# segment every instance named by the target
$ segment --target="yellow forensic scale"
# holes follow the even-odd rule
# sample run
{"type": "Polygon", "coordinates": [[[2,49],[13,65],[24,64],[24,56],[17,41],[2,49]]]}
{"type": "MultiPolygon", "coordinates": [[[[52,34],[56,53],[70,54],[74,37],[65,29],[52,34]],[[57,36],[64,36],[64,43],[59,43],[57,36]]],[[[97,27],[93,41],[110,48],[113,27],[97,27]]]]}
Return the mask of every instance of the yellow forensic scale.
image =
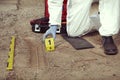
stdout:
{"type": "Polygon", "coordinates": [[[45,41],[45,47],[47,51],[54,51],[55,49],[54,38],[46,38],[45,41]]]}
{"type": "Polygon", "coordinates": [[[10,45],[10,50],[8,54],[7,67],[6,69],[8,70],[12,70],[13,68],[14,58],[14,54],[15,42],[15,36],[12,36],[11,42],[10,45]]]}

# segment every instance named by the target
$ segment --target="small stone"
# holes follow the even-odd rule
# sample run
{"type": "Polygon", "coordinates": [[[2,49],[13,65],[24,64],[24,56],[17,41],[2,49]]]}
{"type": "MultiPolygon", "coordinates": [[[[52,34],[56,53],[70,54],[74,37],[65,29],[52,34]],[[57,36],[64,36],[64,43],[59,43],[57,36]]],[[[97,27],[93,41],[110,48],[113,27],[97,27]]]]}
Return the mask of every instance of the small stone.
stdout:
{"type": "Polygon", "coordinates": [[[113,74],[113,76],[116,76],[116,74],[113,74]]]}

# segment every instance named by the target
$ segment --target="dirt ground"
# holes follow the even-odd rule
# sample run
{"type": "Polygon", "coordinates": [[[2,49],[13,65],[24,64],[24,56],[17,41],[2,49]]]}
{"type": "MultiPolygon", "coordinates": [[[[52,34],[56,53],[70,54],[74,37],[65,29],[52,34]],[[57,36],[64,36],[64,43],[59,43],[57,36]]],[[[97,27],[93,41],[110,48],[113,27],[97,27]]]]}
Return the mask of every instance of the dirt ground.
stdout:
{"type": "MultiPolygon", "coordinates": [[[[55,51],[51,52],[46,52],[44,46],[45,45],[41,42],[43,34],[34,33],[31,31],[31,27],[29,23],[30,20],[38,18],[43,17],[44,13],[44,0],[21,0],[17,6],[12,4],[13,5],[4,4],[7,6],[1,5],[0,6],[0,57],[0,80],[119,80],[120,76],[120,52],[116,55],[112,55],[112,56],[104,54],[101,43],[101,38],[97,32],[89,34],[83,37],[85,39],[95,46],[95,48],[86,49],[82,50],[76,50],[67,42],[59,35],[58,34],[55,43],[56,47],[55,51]],[[15,36],[16,38],[15,49],[14,64],[14,68],[11,72],[6,70],[8,55],[11,36],[15,36]],[[28,3],[26,2],[29,1],[28,3]]],[[[114,36],[115,43],[117,44],[118,50],[120,50],[120,36],[119,34],[114,36]]],[[[93,11],[97,8],[93,7],[92,11],[93,11]]]]}

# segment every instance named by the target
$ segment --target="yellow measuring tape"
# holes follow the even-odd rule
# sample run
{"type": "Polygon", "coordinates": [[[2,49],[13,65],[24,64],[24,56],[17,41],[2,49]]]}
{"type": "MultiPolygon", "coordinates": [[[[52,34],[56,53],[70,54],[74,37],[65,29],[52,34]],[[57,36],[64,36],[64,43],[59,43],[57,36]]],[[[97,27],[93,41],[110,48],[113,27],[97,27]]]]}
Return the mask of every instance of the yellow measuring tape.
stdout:
{"type": "Polygon", "coordinates": [[[8,56],[7,64],[7,68],[6,69],[8,70],[12,70],[13,69],[14,57],[14,52],[15,48],[14,50],[15,46],[15,36],[12,36],[11,42],[10,45],[10,50],[8,56]]]}
{"type": "Polygon", "coordinates": [[[45,46],[47,51],[54,51],[55,50],[54,39],[55,38],[46,38],[45,41],[45,46]]]}

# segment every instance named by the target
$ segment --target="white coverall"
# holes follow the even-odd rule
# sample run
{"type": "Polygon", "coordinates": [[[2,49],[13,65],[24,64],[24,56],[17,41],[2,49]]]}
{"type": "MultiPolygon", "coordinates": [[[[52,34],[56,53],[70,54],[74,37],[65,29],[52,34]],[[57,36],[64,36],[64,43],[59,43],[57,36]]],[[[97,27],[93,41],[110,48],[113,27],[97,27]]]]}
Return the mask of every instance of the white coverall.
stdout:
{"type": "MultiPolygon", "coordinates": [[[[95,24],[93,19],[93,22],[89,16],[89,13],[91,5],[93,1],[94,0],[68,0],[67,7],[67,31],[68,35],[73,37],[77,36],[81,36],[89,32],[94,29],[98,29],[99,27],[99,32],[101,36],[111,36],[117,34],[119,31],[120,26],[119,25],[120,20],[119,22],[120,15],[119,17],[120,11],[119,11],[120,9],[120,0],[99,0],[99,4],[100,18],[100,22],[97,22],[102,24],[96,24],[96,21],[95,24]]],[[[49,23],[52,25],[61,25],[61,20],[63,0],[48,0],[49,10],[50,15],[50,19],[49,23]]]]}

